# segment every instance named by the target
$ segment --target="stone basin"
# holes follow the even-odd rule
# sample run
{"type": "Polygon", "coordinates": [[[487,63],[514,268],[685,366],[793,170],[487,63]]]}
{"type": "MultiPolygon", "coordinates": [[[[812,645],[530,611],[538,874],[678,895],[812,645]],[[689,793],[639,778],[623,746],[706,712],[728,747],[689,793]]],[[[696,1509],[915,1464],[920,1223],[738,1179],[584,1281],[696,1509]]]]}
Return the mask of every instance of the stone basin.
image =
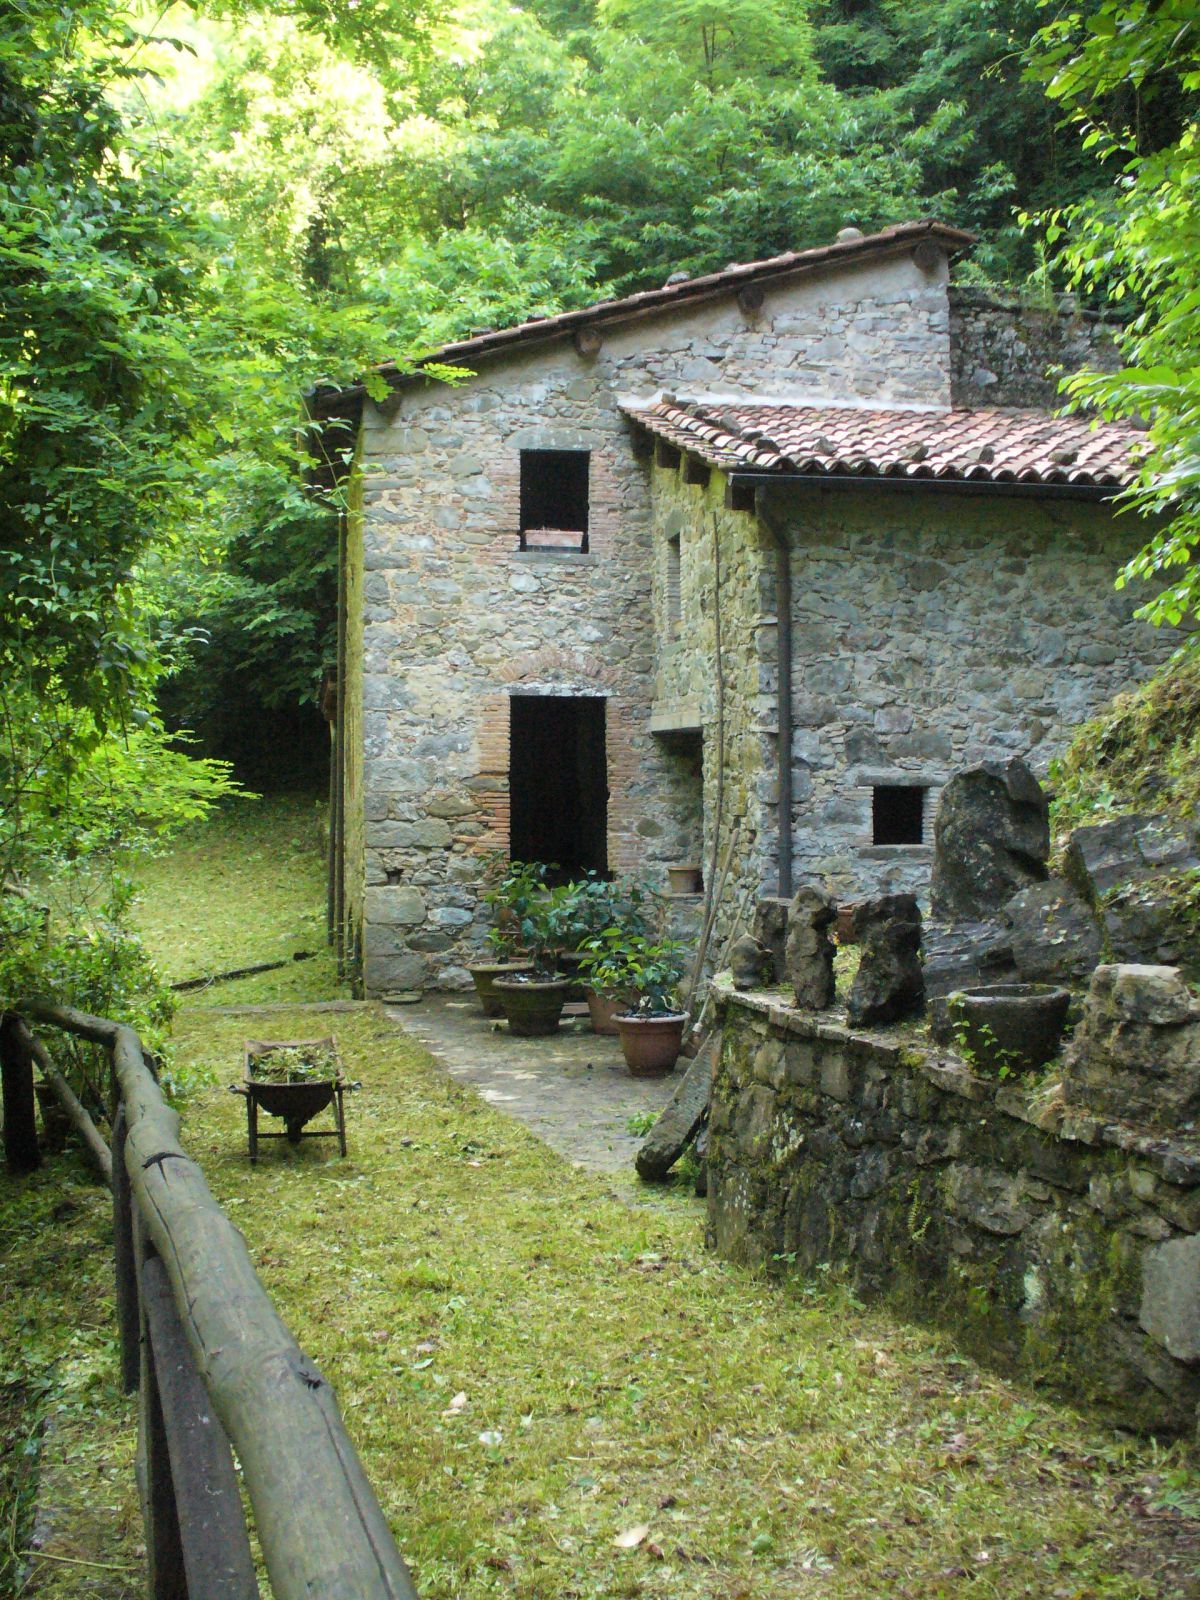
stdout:
{"type": "Polygon", "coordinates": [[[1039,1069],[1055,1055],[1060,1043],[1070,1002],[1069,990],[1045,984],[999,984],[970,986],[946,996],[946,1023],[959,1051],[976,1070],[1019,1074],[1039,1069]]]}

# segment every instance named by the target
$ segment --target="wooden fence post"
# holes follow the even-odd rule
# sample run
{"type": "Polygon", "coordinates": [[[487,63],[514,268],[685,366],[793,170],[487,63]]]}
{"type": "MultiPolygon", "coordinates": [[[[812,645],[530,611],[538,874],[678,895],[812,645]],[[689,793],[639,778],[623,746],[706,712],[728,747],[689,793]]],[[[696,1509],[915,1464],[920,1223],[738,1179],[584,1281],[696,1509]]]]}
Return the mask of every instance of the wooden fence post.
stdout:
{"type": "Polygon", "coordinates": [[[140,1339],[141,1329],[133,1221],[131,1187],[125,1163],[125,1150],[127,1130],[124,1108],[122,1103],[117,1109],[112,1132],[112,1172],[114,1227],[115,1293],[120,1336],[121,1378],[124,1392],[128,1394],[137,1389],[140,1375],[140,1339]]]}
{"type": "MultiPolygon", "coordinates": [[[[149,1334],[143,1294],[143,1322],[140,1352],[137,1470],[145,1535],[147,1567],[147,1594],[150,1600],[189,1600],[171,1464],[160,1397],[153,1344],[149,1334]]],[[[143,1284],[148,1260],[143,1260],[139,1278],[143,1284]]]]}
{"type": "Polygon", "coordinates": [[[30,1172],[38,1168],[40,1161],[36,1124],[33,1063],[18,1016],[7,1011],[0,1020],[0,1084],[2,1091],[5,1160],[8,1171],[15,1174],[30,1172]]]}
{"type": "Polygon", "coordinates": [[[147,1334],[147,1368],[155,1390],[149,1413],[149,1500],[152,1511],[163,1518],[162,1541],[155,1564],[155,1600],[258,1600],[259,1591],[231,1451],[225,1434],[204,1389],[183,1332],[169,1279],[159,1259],[152,1255],[142,1261],[141,1291],[147,1334]],[[162,1499],[171,1498],[169,1512],[157,1493],[162,1475],[162,1499]],[[179,1562],[180,1574],[166,1568],[165,1562],[179,1562]]]}

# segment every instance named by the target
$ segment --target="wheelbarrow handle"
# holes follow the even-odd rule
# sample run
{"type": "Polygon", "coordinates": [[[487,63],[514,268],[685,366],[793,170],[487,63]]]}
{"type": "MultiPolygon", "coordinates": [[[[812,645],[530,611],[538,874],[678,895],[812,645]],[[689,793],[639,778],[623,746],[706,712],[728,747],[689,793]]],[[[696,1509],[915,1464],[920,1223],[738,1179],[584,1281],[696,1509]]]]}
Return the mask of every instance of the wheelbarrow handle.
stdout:
{"type": "Polygon", "coordinates": [[[228,1092],[244,1096],[248,1094],[248,1088],[243,1084],[230,1084],[227,1086],[228,1092]]]}

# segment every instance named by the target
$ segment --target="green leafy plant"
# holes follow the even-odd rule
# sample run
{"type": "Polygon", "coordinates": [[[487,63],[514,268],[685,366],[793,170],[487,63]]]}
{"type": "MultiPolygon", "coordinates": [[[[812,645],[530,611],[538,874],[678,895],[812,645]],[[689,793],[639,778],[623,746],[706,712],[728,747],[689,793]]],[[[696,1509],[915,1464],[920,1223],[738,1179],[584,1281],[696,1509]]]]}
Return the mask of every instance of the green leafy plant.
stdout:
{"type": "Polygon", "coordinates": [[[590,870],[582,879],[572,881],[553,892],[558,902],[561,915],[563,948],[568,951],[580,951],[610,927],[619,926],[632,934],[644,935],[649,932],[657,896],[644,881],[636,877],[609,880],[590,870]]]}
{"type": "Polygon", "coordinates": [[[568,919],[567,903],[561,892],[549,889],[544,879],[553,866],[539,862],[510,861],[498,882],[484,893],[484,901],[491,907],[495,924],[489,932],[489,940],[503,960],[513,959],[519,954],[527,955],[535,975],[545,978],[554,974],[554,955],[561,948],[568,919]]]}
{"type": "Polygon", "coordinates": [[[652,938],[617,927],[610,927],[587,944],[581,965],[587,981],[598,993],[622,1003],[632,1012],[642,1015],[668,1015],[678,1011],[678,987],[683,976],[689,947],[683,942],[666,938],[652,938]]]}

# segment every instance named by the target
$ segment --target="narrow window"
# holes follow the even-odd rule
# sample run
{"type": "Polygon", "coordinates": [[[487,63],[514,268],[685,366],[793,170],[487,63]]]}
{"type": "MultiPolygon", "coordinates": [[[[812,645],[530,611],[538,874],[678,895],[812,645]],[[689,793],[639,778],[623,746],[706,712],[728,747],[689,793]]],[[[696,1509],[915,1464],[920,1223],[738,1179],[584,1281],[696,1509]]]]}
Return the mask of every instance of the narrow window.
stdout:
{"type": "Polygon", "coordinates": [[[681,616],[681,536],[677,534],[668,538],[666,542],[666,554],[667,560],[665,585],[667,630],[672,637],[677,636],[680,630],[681,616]]]}
{"type": "Polygon", "coordinates": [[[877,845],[920,844],[924,842],[924,787],[913,785],[880,785],[873,788],[873,843],[877,845]]]}
{"type": "Polygon", "coordinates": [[[521,450],[520,455],[520,548],[588,551],[589,474],[590,452],[583,450],[521,450]]]}

